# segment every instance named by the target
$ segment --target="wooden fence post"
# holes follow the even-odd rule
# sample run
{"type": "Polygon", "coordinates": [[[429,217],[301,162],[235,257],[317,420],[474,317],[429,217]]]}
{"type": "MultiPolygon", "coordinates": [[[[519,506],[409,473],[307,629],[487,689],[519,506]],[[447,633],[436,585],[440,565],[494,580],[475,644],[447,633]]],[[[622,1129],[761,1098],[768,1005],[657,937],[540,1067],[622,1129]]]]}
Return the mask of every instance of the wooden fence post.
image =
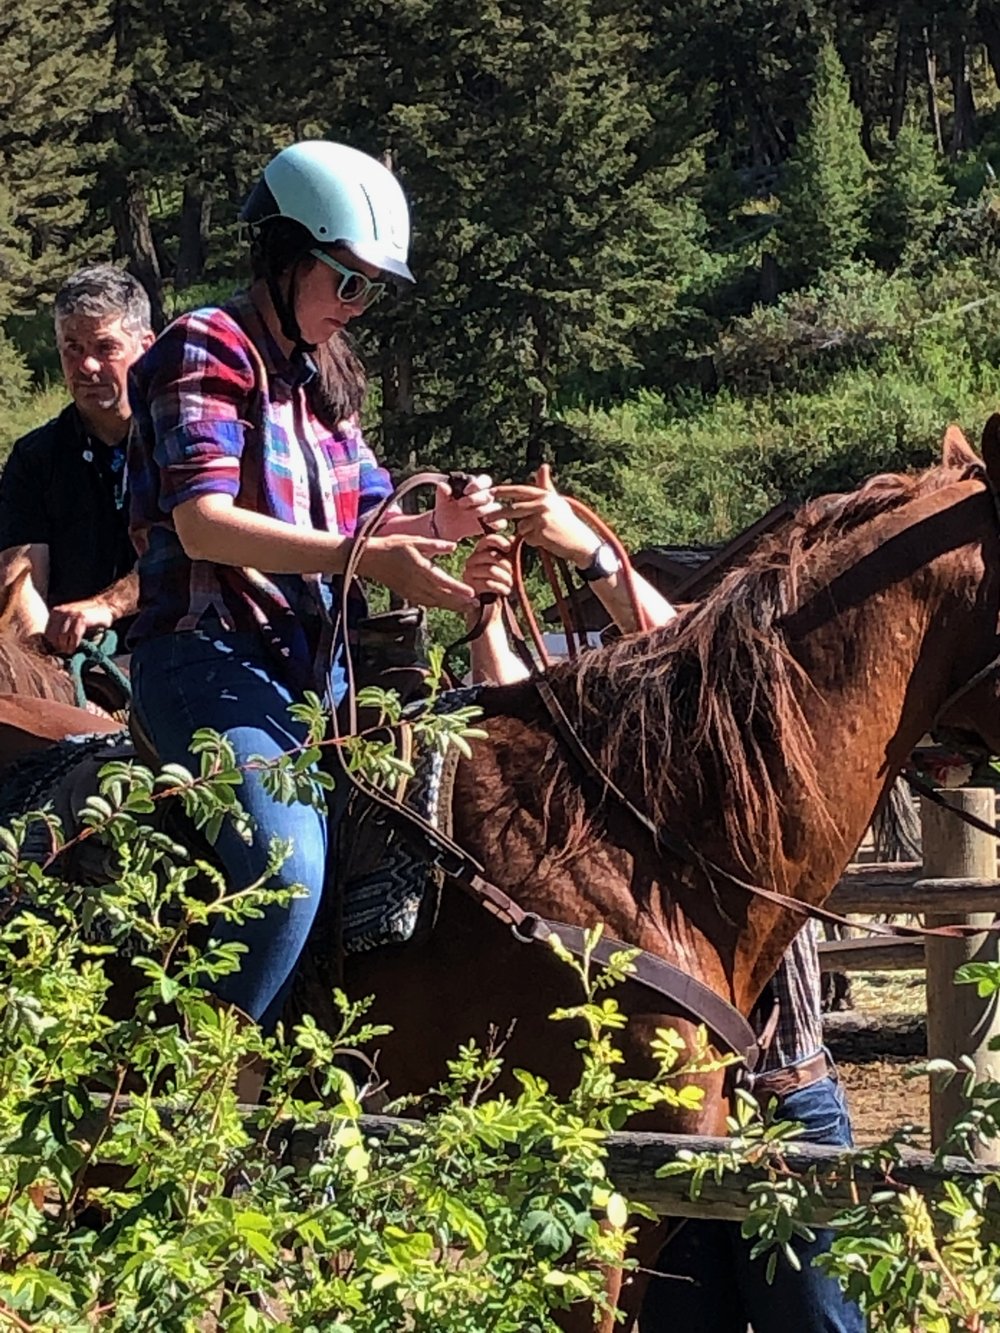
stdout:
{"type": "MultiPolygon", "coordinates": [[[[972,1057],[978,1077],[986,1077],[988,1066],[1000,1073],[1000,1052],[988,1050],[990,1039],[1000,1035],[1000,1010],[995,997],[980,999],[974,985],[954,985],[955,968],[966,962],[996,962],[1000,957],[1000,944],[997,933],[985,933],[958,940],[928,937],[926,941],[926,975],[927,1041],[929,1057],[957,1061],[962,1054],[972,1057]]],[[[923,876],[927,878],[997,878],[997,840],[967,825],[943,809],[922,798],[923,876]]],[[[937,1087],[933,1078],[930,1096],[931,1142],[936,1149],[964,1108],[961,1074],[945,1088],[937,1087]]],[[[967,788],[941,792],[948,804],[994,824],[995,792],[991,789],[967,788]]],[[[993,921],[993,913],[952,914],[945,916],[926,914],[927,926],[954,923],[985,925],[993,921]]],[[[999,1160],[997,1146],[989,1150],[977,1144],[978,1160],[999,1160]]]]}

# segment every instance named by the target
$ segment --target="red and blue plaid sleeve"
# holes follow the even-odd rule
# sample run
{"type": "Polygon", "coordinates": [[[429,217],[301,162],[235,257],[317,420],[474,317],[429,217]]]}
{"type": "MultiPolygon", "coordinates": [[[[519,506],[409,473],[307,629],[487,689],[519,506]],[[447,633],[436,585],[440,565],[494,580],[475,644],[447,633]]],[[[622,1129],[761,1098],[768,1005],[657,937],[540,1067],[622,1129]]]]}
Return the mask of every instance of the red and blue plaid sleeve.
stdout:
{"type": "Polygon", "coordinates": [[[222,493],[236,497],[240,488],[240,468],[250,408],[257,385],[257,372],[246,337],[232,319],[220,310],[206,309],[182,317],[167,328],[147,354],[143,377],[148,416],[154,437],[153,457],[160,474],[160,506],[164,513],[201,494],[222,493]]]}

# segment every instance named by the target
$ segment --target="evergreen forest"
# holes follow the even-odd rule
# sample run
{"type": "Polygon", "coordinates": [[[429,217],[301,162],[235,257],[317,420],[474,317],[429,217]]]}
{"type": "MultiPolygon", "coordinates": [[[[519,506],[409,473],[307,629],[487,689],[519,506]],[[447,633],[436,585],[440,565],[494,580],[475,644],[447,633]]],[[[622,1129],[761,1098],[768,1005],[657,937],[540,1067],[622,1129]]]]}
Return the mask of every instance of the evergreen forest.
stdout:
{"type": "Polygon", "coordinates": [[[147,284],[158,325],[180,310],[228,294],[246,275],[237,209],[269,155],[297,137],[341,139],[379,156],[399,173],[412,204],[417,289],[384,302],[355,329],[371,375],[368,436],[391,467],[488,465],[499,478],[519,477],[547,458],[562,484],[595,503],[632,543],[722,540],[782,499],[849,487],[874,472],[929,463],[950,419],[974,436],[1000,399],[1000,3],[976,0],[534,0],[235,0],[9,0],[0,13],[0,436],[2,449],[61,402],[49,307],[58,282],[83,258],[117,258],[147,284]]]}

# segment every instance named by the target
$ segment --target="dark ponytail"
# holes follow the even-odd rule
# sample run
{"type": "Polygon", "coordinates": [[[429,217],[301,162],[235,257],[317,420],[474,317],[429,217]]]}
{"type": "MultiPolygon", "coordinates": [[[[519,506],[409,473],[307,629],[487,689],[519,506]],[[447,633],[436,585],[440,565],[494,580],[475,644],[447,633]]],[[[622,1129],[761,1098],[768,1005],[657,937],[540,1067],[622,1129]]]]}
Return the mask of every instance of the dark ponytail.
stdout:
{"type": "MultiPolygon", "coordinates": [[[[317,371],[307,390],[312,411],[329,429],[335,430],[341,421],[355,417],[360,413],[367,390],[367,379],[364,367],[345,334],[339,330],[328,341],[313,348],[310,353],[317,371]]],[[[267,281],[273,299],[275,286],[285,277],[289,278],[287,307],[293,312],[299,273],[319,262],[308,252],[316,243],[306,228],[291,219],[275,218],[254,229],[251,247],[252,277],[267,281]]]]}

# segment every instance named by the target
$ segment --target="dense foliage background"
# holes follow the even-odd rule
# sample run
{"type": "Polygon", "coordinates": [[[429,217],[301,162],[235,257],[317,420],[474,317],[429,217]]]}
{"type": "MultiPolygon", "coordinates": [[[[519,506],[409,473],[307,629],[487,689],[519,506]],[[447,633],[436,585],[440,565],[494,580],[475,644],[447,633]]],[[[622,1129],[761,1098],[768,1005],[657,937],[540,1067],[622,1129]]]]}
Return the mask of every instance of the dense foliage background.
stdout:
{"type": "Polygon", "coordinates": [[[0,34],[0,444],[47,415],[57,400],[47,301],[61,278],[84,255],[122,258],[149,286],[158,318],[234,287],[243,275],[236,212],[257,171],[275,149],[306,134],[341,138],[386,158],[403,178],[414,209],[416,290],[372,314],[360,336],[374,378],[369,432],[393,466],[483,462],[510,477],[549,457],[564,482],[597,502],[633,541],[718,540],[783,497],[848,486],[873,471],[928,461],[949,418],[974,432],[1000,399],[996,325],[1000,198],[991,164],[1000,153],[1000,3],[840,0],[460,0],[277,0],[265,6],[222,0],[208,9],[193,0],[44,0],[6,7],[0,34]]]}

